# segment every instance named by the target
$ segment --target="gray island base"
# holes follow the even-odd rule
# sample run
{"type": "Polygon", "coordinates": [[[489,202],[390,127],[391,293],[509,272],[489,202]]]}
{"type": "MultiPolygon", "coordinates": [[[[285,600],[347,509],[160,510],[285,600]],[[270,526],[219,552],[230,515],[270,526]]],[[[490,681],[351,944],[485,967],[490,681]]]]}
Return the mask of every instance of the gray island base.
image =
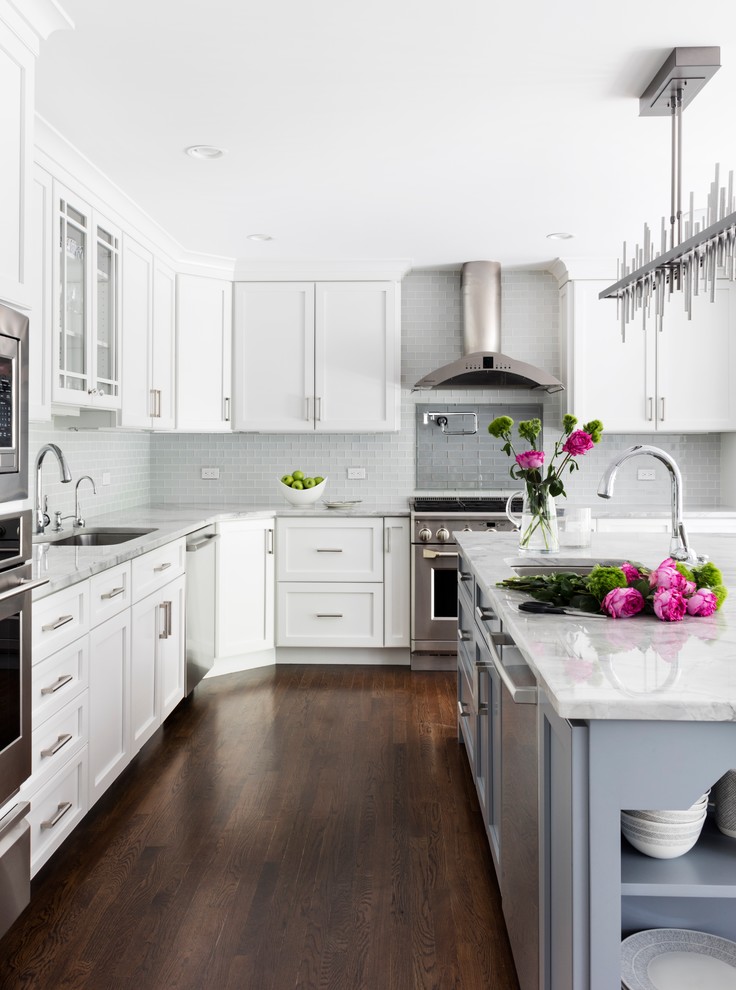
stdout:
{"type": "MultiPolygon", "coordinates": [[[[736,940],[736,840],[720,834],[710,816],[693,850],[671,861],[652,858],[633,849],[621,836],[620,812],[627,809],[687,808],[736,763],[736,537],[699,535],[697,548],[721,568],[732,596],[715,616],[667,624],[649,616],[612,620],[520,614],[518,604],[527,596],[495,587],[498,580],[511,575],[507,561],[518,555],[514,534],[459,534],[458,736],[466,745],[497,873],[522,990],[619,990],[621,983],[621,940],[633,932],[662,927],[688,928],[736,940]],[[505,678],[518,681],[523,668],[536,684],[536,720],[526,720],[526,769],[505,760],[503,747],[522,748],[504,729],[505,678]],[[519,860],[519,835],[525,838],[527,859],[538,866],[537,885],[520,882],[533,917],[538,919],[538,941],[517,943],[513,928],[522,908],[509,892],[519,860]],[[537,786],[536,829],[533,808],[520,808],[517,821],[503,794],[511,788],[518,800],[518,773],[537,786]]],[[[667,535],[595,534],[593,546],[579,556],[639,561],[652,568],[668,555],[667,535]]]]}

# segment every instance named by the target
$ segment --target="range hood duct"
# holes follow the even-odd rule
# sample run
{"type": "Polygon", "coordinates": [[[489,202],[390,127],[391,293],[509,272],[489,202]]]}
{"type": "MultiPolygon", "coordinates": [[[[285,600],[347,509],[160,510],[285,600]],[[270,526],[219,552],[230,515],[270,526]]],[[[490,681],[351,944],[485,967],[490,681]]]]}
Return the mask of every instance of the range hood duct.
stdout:
{"type": "Polygon", "coordinates": [[[461,285],[463,308],[463,357],[428,374],[415,384],[413,391],[443,388],[510,388],[543,389],[550,393],[564,390],[562,383],[548,373],[532,365],[515,359],[501,352],[501,268],[498,262],[476,261],[463,264],[461,285]]]}

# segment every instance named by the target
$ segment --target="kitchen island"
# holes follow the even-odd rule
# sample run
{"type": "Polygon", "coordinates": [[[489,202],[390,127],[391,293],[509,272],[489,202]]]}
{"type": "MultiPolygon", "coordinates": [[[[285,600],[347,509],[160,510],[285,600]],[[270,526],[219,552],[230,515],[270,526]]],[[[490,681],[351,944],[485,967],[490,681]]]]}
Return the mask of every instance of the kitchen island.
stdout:
{"type": "MultiPolygon", "coordinates": [[[[731,938],[736,935],[736,841],[720,834],[709,820],[695,848],[676,860],[656,860],[635,851],[620,836],[620,811],[628,808],[686,808],[736,764],[736,599],[730,597],[715,616],[665,624],[651,615],[622,619],[530,615],[517,610],[525,595],[495,586],[511,574],[507,560],[519,556],[514,534],[457,534],[461,604],[469,601],[476,634],[490,614],[494,616],[495,632],[511,638],[534,675],[538,688],[536,740],[526,740],[536,749],[539,823],[529,861],[538,862],[539,980],[519,972],[521,985],[554,990],[619,990],[621,938],[637,930],[663,927],[692,928],[731,938]]],[[[503,791],[514,784],[492,747],[503,739],[503,727],[482,729],[483,716],[497,714],[494,698],[480,699],[475,717],[460,706],[460,723],[478,717],[478,740],[488,739],[490,752],[474,761],[476,780],[501,775],[480,800],[505,902],[504,878],[511,841],[504,843],[503,817],[492,809],[493,797],[503,806],[503,791]]],[[[653,569],[668,555],[668,535],[594,534],[591,550],[574,552],[576,556],[637,561],[653,569]]],[[[736,535],[701,536],[695,546],[723,570],[725,586],[736,589],[736,535]]],[[[460,624],[460,655],[472,639],[471,623],[460,624]]],[[[480,633],[475,660],[482,660],[483,637],[480,633]]]]}

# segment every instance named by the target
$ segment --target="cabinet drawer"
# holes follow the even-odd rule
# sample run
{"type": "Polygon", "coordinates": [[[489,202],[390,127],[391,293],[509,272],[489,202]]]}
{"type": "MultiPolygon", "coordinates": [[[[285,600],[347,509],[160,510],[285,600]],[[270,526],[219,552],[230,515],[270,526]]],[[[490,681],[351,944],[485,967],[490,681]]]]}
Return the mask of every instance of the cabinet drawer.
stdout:
{"type": "Polygon", "coordinates": [[[33,790],[40,788],[56,771],[87,743],[87,735],[88,695],[86,690],[54,715],[32,730],[32,775],[28,783],[33,790]]]}
{"type": "Polygon", "coordinates": [[[125,562],[93,576],[90,580],[90,624],[92,628],[131,605],[131,562],[125,562]]]}
{"type": "Polygon", "coordinates": [[[33,603],[32,614],[32,650],[34,663],[46,657],[70,643],[87,632],[89,628],[89,581],[84,581],[33,603]]]}
{"type": "Polygon", "coordinates": [[[132,601],[136,602],[157,590],[174,578],[184,573],[185,569],[185,540],[181,539],[170,543],[134,559],[132,563],[132,601]]]}
{"type": "Polygon", "coordinates": [[[32,726],[37,726],[65,706],[73,698],[88,687],[89,667],[89,657],[88,640],[86,636],[34,665],[32,673],[32,726]]]}
{"type": "Polygon", "coordinates": [[[333,522],[311,519],[277,519],[277,576],[279,581],[344,581],[367,582],[383,580],[383,519],[344,519],[333,522]]]}
{"type": "Polygon", "coordinates": [[[31,876],[35,875],[38,871],[73,830],[87,811],[87,748],[86,746],[54,775],[36,794],[31,796],[31,810],[28,816],[31,832],[31,876]]]}
{"type": "Polygon", "coordinates": [[[278,587],[277,616],[277,646],[332,647],[374,647],[383,645],[383,586],[379,584],[362,584],[356,583],[348,585],[309,583],[281,583],[278,587]]]}

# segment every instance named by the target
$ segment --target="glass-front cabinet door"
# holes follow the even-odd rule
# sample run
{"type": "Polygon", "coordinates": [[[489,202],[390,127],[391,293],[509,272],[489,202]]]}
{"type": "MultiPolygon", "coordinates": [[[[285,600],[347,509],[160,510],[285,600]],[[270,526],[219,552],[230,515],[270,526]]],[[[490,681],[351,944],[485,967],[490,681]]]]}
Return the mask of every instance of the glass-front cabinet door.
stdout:
{"type": "Polygon", "coordinates": [[[120,404],[119,357],[119,294],[118,287],[120,232],[96,213],[93,209],[59,184],[54,184],[57,210],[57,285],[55,369],[52,393],[53,402],[99,408],[118,408],[120,404]]]}

